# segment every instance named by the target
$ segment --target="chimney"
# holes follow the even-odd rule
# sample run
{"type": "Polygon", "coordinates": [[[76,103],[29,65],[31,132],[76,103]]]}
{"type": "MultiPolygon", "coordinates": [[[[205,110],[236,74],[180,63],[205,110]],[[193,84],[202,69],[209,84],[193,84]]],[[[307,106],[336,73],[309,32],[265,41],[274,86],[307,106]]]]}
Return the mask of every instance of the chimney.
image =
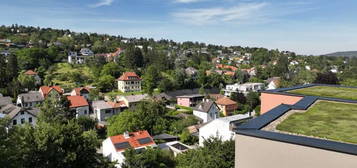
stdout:
{"type": "Polygon", "coordinates": [[[127,131],[125,131],[124,134],[124,138],[126,139],[130,138],[129,132],[127,131]]]}

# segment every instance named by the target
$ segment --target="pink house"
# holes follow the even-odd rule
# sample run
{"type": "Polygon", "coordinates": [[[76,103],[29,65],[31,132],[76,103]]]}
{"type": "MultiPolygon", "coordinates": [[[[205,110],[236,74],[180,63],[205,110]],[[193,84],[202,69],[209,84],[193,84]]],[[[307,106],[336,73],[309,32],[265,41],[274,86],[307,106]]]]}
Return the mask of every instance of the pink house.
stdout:
{"type": "Polygon", "coordinates": [[[294,96],[281,94],[273,93],[261,93],[261,112],[259,113],[263,114],[280,105],[283,104],[293,105],[299,101],[304,97],[300,96],[294,96]]]}
{"type": "Polygon", "coordinates": [[[177,96],[177,104],[181,106],[189,107],[193,107],[195,106],[203,100],[204,96],[200,94],[192,94],[194,95],[189,95],[177,96]]]}

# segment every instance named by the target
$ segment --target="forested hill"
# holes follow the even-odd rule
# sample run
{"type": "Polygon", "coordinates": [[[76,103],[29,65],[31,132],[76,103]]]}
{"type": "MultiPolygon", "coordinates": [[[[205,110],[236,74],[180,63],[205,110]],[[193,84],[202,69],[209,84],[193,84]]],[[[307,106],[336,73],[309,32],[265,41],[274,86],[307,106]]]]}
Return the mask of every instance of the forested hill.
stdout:
{"type": "Polygon", "coordinates": [[[343,52],[337,52],[324,55],[326,56],[341,57],[357,57],[357,51],[345,51],[343,52]]]}

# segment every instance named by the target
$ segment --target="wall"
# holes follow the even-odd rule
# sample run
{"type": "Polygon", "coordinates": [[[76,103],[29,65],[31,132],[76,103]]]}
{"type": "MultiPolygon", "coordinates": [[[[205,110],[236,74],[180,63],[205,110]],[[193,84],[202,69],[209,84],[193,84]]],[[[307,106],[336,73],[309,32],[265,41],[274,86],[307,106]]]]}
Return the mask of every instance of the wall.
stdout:
{"type": "Polygon", "coordinates": [[[193,112],[193,116],[194,115],[202,119],[204,124],[206,122],[207,122],[208,115],[207,117],[208,114],[207,113],[194,110],[193,112]]]}
{"type": "Polygon", "coordinates": [[[315,148],[292,144],[264,139],[246,136],[237,134],[235,144],[236,144],[235,151],[235,167],[238,168],[307,168],[356,168],[357,162],[357,156],[331,151],[315,148]]]}
{"type": "Polygon", "coordinates": [[[215,120],[205,125],[199,129],[199,145],[202,146],[205,139],[209,139],[211,137],[221,137],[223,141],[226,141],[232,139],[234,136],[234,132],[230,131],[230,127],[229,122],[225,122],[220,120],[215,120]]]}
{"type": "Polygon", "coordinates": [[[190,99],[188,98],[177,98],[177,104],[181,106],[190,107],[190,99]]]}
{"type": "Polygon", "coordinates": [[[262,93],[261,96],[261,114],[263,114],[276,107],[282,104],[287,104],[292,105],[296,103],[302,99],[304,97],[294,96],[284,95],[268,93],[262,93]]]}
{"type": "Polygon", "coordinates": [[[76,116],[78,117],[84,115],[89,116],[90,115],[89,112],[89,106],[85,106],[81,107],[77,107],[76,109],[76,113],[77,115],[76,116]],[[86,115],[85,113],[86,111],[86,115]]]}
{"type": "Polygon", "coordinates": [[[29,119],[31,116],[32,120],[32,124],[31,122],[32,125],[36,125],[37,118],[34,116],[25,111],[24,114],[20,114],[22,113],[20,112],[12,119],[10,125],[11,123],[11,127],[13,124],[13,120],[17,120],[17,125],[21,125],[21,119],[24,119],[25,121],[25,123],[29,123],[29,119]]]}

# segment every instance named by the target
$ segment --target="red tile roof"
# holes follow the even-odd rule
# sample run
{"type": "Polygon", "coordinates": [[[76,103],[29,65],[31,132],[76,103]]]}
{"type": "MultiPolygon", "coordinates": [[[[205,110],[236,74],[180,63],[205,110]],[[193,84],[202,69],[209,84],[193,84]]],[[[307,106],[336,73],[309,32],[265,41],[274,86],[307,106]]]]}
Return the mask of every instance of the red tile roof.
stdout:
{"type": "Polygon", "coordinates": [[[233,71],[237,71],[238,69],[238,68],[233,66],[221,64],[217,64],[216,67],[218,69],[229,69],[233,71]]]}
{"type": "Polygon", "coordinates": [[[75,88],[74,90],[77,96],[80,96],[80,91],[85,90],[87,90],[89,93],[90,89],[91,88],[85,87],[81,87],[79,88],[75,88]]]}
{"type": "Polygon", "coordinates": [[[89,106],[89,105],[86,99],[82,96],[68,96],[67,98],[70,102],[70,108],[74,108],[78,107],[89,106]]]}
{"type": "Polygon", "coordinates": [[[59,86],[50,86],[52,87],[46,86],[41,86],[40,89],[40,91],[42,91],[44,97],[46,97],[50,92],[50,91],[54,89],[56,91],[61,94],[63,94],[63,91],[61,87],[59,86]]]}
{"type": "Polygon", "coordinates": [[[229,76],[234,76],[235,74],[235,72],[229,71],[228,71],[223,74],[229,76]]]}
{"type": "MultiPolygon", "coordinates": [[[[123,143],[128,142],[132,148],[136,149],[137,148],[144,147],[148,146],[155,145],[155,143],[149,133],[145,130],[144,131],[132,132],[129,133],[129,137],[127,138],[124,137],[124,134],[121,135],[111,136],[110,139],[112,141],[113,145],[120,143],[123,143]],[[138,140],[144,138],[150,138],[151,140],[151,141],[145,144],[140,144],[138,140]]],[[[116,149],[118,153],[119,152],[124,150],[126,149],[116,149]]]]}
{"type": "Polygon", "coordinates": [[[30,75],[37,75],[39,73],[32,71],[34,70],[29,70],[27,71],[23,74],[30,75]]]}
{"type": "Polygon", "coordinates": [[[236,104],[236,102],[232,100],[227,97],[225,97],[218,99],[216,102],[216,104],[221,105],[232,105],[236,104]]]}
{"type": "Polygon", "coordinates": [[[108,104],[113,108],[127,107],[126,106],[126,105],[124,101],[120,101],[118,102],[107,102],[107,104],[108,104]]]}
{"type": "Polygon", "coordinates": [[[125,72],[121,77],[116,80],[122,81],[137,80],[141,80],[141,78],[134,72],[125,72]]]}

